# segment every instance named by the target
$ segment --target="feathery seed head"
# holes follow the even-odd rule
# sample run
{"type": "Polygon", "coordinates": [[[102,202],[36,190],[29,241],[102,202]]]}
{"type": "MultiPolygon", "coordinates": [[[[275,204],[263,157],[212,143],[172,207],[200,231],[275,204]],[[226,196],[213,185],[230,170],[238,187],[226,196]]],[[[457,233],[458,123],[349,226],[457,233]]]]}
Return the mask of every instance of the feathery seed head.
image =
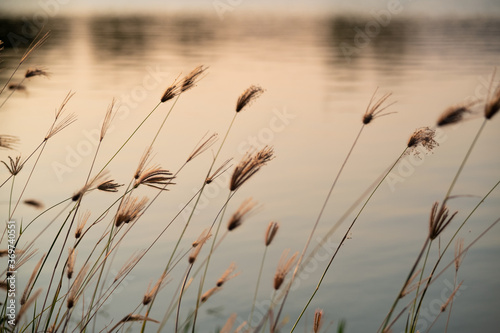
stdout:
{"type": "Polygon", "coordinates": [[[128,196],[119,208],[115,217],[115,226],[120,227],[124,223],[128,223],[136,221],[141,215],[147,203],[148,199],[145,197],[139,200],[138,196],[133,198],[129,197],[128,196]]]}
{"type": "Polygon", "coordinates": [[[181,87],[180,82],[177,77],[172,84],[167,88],[161,98],[161,102],[163,103],[168,101],[174,98],[180,94],[181,92],[181,87]]]}
{"type": "Polygon", "coordinates": [[[44,204],[41,201],[33,199],[27,199],[23,201],[23,203],[29,206],[31,206],[37,209],[42,209],[44,208],[44,204]]]}
{"type": "Polygon", "coordinates": [[[491,119],[500,109],[500,85],[499,85],[496,90],[492,97],[489,101],[487,101],[485,108],[485,115],[486,119],[491,119]]]}
{"type": "Polygon", "coordinates": [[[272,147],[266,146],[265,147],[253,154],[247,153],[235,168],[232,175],[230,183],[230,190],[233,191],[237,190],[239,187],[260,170],[261,167],[274,158],[274,151],[272,147]]]}
{"type": "Polygon", "coordinates": [[[144,169],[151,155],[152,152],[151,145],[143,154],[139,162],[139,164],[135,172],[134,177],[136,179],[138,179],[144,171],[144,169]]]}
{"type": "Polygon", "coordinates": [[[231,217],[228,222],[228,231],[231,231],[239,227],[254,209],[257,203],[251,198],[249,198],[242,202],[242,203],[236,211],[231,217]]]}
{"type": "Polygon", "coordinates": [[[142,315],[136,314],[128,314],[121,320],[120,320],[119,324],[127,322],[136,321],[150,321],[155,323],[159,323],[159,321],[153,319],[142,315]]]}
{"type": "Polygon", "coordinates": [[[322,325],[323,311],[324,310],[318,309],[315,310],[313,326],[313,331],[314,333],[318,333],[321,328],[322,325]]]}
{"type": "Polygon", "coordinates": [[[455,253],[454,251],[455,257],[455,268],[457,272],[464,258],[466,253],[464,252],[463,251],[464,243],[464,239],[462,238],[458,238],[455,244],[455,253]]]}
{"type": "Polygon", "coordinates": [[[464,116],[474,112],[469,108],[477,102],[470,102],[464,104],[464,103],[449,107],[441,114],[437,121],[437,126],[443,126],[457,123],[463,120],[464,116]]]}
{"type": "Polygon", "coordinates": [[[80,213],[79,216],[77,226],[75,232],[75,237],[76,239],[80,238],[83,232],[83,229],[86,223],[90,217],[91,213],[89,210],[88,210],[83,213],[84,214],[80,213]]]}
{"type": "Polygon", "coordinates": [[[435,140],[435,130],[431,129],[428,127],[423,127],[418,129],[413,133],[408,142],[407,147],[411,149],[417,156],[419,152],[416,148],[420,145],[426,149],[429,152],[433,150],[433,148],[439,145],[435,140]]]}
{"type": "Polygon", "coordinates": [[[72,200],[73,201],[77,201],[81,199],[83,195],[97,183],[102,182],[102,179],[106,177],[107,175],[107,171],[106,171],[96,175],[95,177],[88,181],[87,182],[80,190],[73,195],[72,200]]]}
{"type": "Polygon", "coordinates": [[[76,257],[76,250],[73,248],[69,248],[69,251],[67,265],[67,278],[70,279],[72,278],[74,270],[74,266],[76,257]]]}
{"type": "Polygon", "coordinates": [[[116,103],[116,99],[114,98],[113,97],[111,104],[109,105],[104,118],[101,128],[100,137],[100,141],[102,141],[107,132],[116,113],[114,109],[116,103]]]}
{"type": "Polygon", "coordinates": [[[192,160],[207,150],[217,141],[218,137],[217,133],[214,133],[207,139],[202,143],[197,146],[190,155],[187,160],[186,163],[192,160]]]}
{"type": "Polygon", "coordinates": [[[455,296],[455,295],[461,286],[463,282],[463,281],[459,283],[459,284],[451,294],[445,303],[440,307],[441,312],[444,312],[451,301],[455,296]]]}
{"type": "Polygon", "coordinates": [[[387,113],[382,114],[383,111],[392,105],[396,103],[394,102],[391,103],[386,106],[382,107],[382,104],[393,94],[391,93],[387,93],[384,95],[372,105],[373,102],[378,88],[377,88],[371,98],[364,115],[363,118],[363,124],[368,124],[375,118],[395,113],[397,112],[393,112],[387,113]]]}
{"type": "Polygon", "coordinates": [[[212,175],[210,175],[206,178],[205,182],[207,185],[212,183],[215,179],[224,173],[227,169],[231,167],[231,165],[227,165],[231,162],[232,158],[223,162],[219,168],[212,173],[212,175]]]}
{"type": "Polygon", "coordinates": [[[271,221],[268,225],[265,236],[265,246],[269,246],[273,240],[279,228],[279,223],[274,221],[271,221]]]}
{"type": "Polygon", "coordinates": [[[0,135],[0,148],[9,149],[13,149],[13,148],[19,141],[19,139],[17,137],[8,135],[0,135]]]}
{"type": "Polygon", "coordinates": [[[278,290],[284,281],[286,276],[291,269],[293,265],[298,254],[298,252],[295,252],[288,260],[287,258],[290,251],[290,249],[285,249],[282,254],[277,267],[274,278],[274,285],[273,285],[275,290],[278,290]]]}
{"type": "Polygon", "coordinates": [[[175,177],[167,170],[162,169],[158,166],[153,166],[142,173],[136,180],[134,186],[135,189],[140,185],[144,185],[152,187],[161,190],[167,190],[165,186],[173,184],[172,181],[175,177]]]}
{"type": "Polygon", "coordinates": [[[261,95],[263,94],[264,90],[264,89],[258,86],[252,85],[243,92],[239,97],[236,104],[236,112],[240,112],[245,106],[249,105],[256,99],[261,95]]]}
{"type": "Polygon", "coordinates": [[[21,156],[17,156],[15,159],[11,159],[13,158],[9,156],[9,166],[6,162],[2,161],[1,161],[5,166],[8,170],[9,172],[12,176],[16,176],[22,169],[23,165],[23,163],[21,163],[21,156]]]}
{"type": "Polygon", "coordinates": [[[8,89],[10,90],[21,91],[25,91],[27,90],[26,86],[20,83],[12,83],[8,85],[8,89]]]}
{"type": "Polygon", "coordinates": [[[66,117],[59,121],[60,116],[64,113],[67,104],[74,95],[75,93],[69,91],[67,95],[66,95],[58,109],[56,108],[54,121],[47,134],[44,140],[46,141],[73,123],[76,119],[76,114],[70,114],[66,116],[66,117]]]}
{"type": "Polygon", "coordinates": [[[235,263],[231,263],[229,267],[222,275],[217,281],[216,284],[217,287],[222,287],[223,284],[227,281],[239,275],[240,273],[238,272],[233,274],[236,268],[236,264],[235,263]]]}
{"type": "Polygon", "coordinates": [[[86,264],[79,272],[70,288],[67,301],[67,308],[70,309],[74,306],[78,298],[80,289],[85,278],[88,270],[88,266],[86,264]]]}
{"type": "Polygon", "coordinates": [[[124,185],[116,183],[114,180],[107,180],[98,185],[97,188],[98,190],[106,192],[118,192],[118,188],[124,185]]]}
{"type": "Polygon", "coordinates": [[[180,87],[180,92],[184,92],[194,87],[199,80],[201,75],[208,69],[202,65],[200,65],[194,69],[187,75],[184,78],[180,87]]]}
{"type": "Polygon", "coordinates": [[[163,273],[159,279],[150,291],[149,289],[149,285],[147,291],[143,298],[142,304],[144,305],[148,305],[161,287],[167,275],[166,273],[163,273]]]}
{"type": "Polygon", "coordinates": [[[429,237],[432,241],[439,236],[443,230],[447,227],[458,212],[453,213],[448,219],[449,209],[444,205],[439,206],[439,202],[435,202],[432,208],[429,221],[429,237]]]}
{"type": "Polygon", "coordinates": [[[25,74],[25,78],[28,78],[36,76],[43,76],[47,77],[51,75],[43,69],[39,68],[28,68],[25,74]]]}
{"type": "Polygon", "coordinates": [[[210,298],[213,294],[221,289],[220,287],[214,287],[210,289],[201,296],[201,302],[204,303],[210,298]]]}
{"type": "Polygon", "coordinates": [[[202,247],[205,243],[211,236],[210,230],[206,229],[200,235],[195,242],[193,242],[192,246],[193,248],[189,257],[188,260],[189,263],[192,264],[194,263],[202,247]]]}

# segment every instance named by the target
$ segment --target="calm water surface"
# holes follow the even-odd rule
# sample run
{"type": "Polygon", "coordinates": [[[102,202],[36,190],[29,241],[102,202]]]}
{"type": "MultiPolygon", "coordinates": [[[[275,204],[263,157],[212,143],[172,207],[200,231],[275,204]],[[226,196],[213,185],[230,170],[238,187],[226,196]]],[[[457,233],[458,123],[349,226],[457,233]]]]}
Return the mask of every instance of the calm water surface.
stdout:
{"type": "MultiPolygon", "coordinates": [[[[16,149],[26,157],[45,135],[55,110],[69,90],[76,92],[67,108],[78,115],[78,122],[49,141],[24,197],[40,199],[48,207],[73,194],[83,183],[92,161],[95,133],[110,101],[115,97],[121,106],[95,164],[100,168],[156,104],[166,87],[200,63],[210,67],[207,74],[193,90],[180,97],[154,148],[154,162],[175,172],[206,131],[223,134],[232,118],[237,97],[251,84],[261,85],[267,92],[238,116],[219,159],[234,158],[237,162],[250,146],[274,145],[277,157],[245,185],[230,202],[227,215],[233,212],[244,199],[251,196],[261,204],[260,209],[239,229],[227,236],[217,251],[209,269],[205,290],[210,287],[232,261],[241,273],[203,306],[199,319],[201,332],[213,332],[235,311],[243,321],[249,312],[263,248],[263,237],[268,221],[278,220],[282,224],[275,242],[269,248],[258,301],[264,309],[272,293],[272,278],[282,250],[301,251],[331,183],[361,125],[361,118],[376,87],[378,96],[390,91],[396,104],[387,109],[398,113],[378,119],[365,128],[322,218],[314,244],[374,180],[399,156],[414,128],[433,125],[444,108],[469,98],[484,98],[495,66],[500,64],[500,22],[496,19],[456,19],[396,18],[372,37],[356,35],[370,19],[358,17],[315,17],[243,16],[222,21],[203,15],[63,18],[50,20],[51,37],[18,73],[16,81],[26,66],[44,66],[52,76],[28,80],[26,94],[16,92],[0,111],[0,133],[18,136],[21,140],[16,149]]],[[[347,319],[347,332],[375,332],[380,325],[426,237],[429,211],[434,201],[442,199],[482,120],[481,114],[458,126],[447,128],[439,136],[440,146],[431,154],[404,160],[388,182],[384,182],[359,219],[300,324],[299,331],[310,330],[314,309],[323,308],[332,332],[340,319],[347,319]]],[[[454,302],[449,332],[498,332],[500,228],[495,227],[468,252],[457,278],[464,283],[454,302]]],[[[110,280],[131,255],[145,248],[199,188],[213,155],[209,151],[183,169],[171,190],[160,197],[124,240],[108,274],[110,280]]],[[[442,238],[442,245],[485,193],[498,181],[500,161],[498,151],[500,116],[488,122],[454,190],[458,197],[448,204],[460,214],[442,238]]],[[[182,214],[99,313],[98,328],[134,310],[150,282],[159,278],[187,216],[182,214]]],[[[170,105],[162,105],[108,168],[114,180],[127,184],[146,146],[150,143],[170,105]]],[[[222,176],[206,193],[181,245],[183,252],[213,220],[227,196],[227,176],[222,176]]],[[[317,282],[328,260],[323,255],[311,261],[284,309],[289,321],[283,331],[290,328],[317,282]]],[[[499,191],[495,190],[460,232],[467,245],[499,216],[499,191]]],[[[450,269],[434,284],[423,305],[421,332],[426,331],[443,300],[449,296],[455,273],[450,269]]],[[[161,319],[183,276],[186,265],[182,260],[164,289],[150,317],[161,319]]],[[[113,194],[95,193],[85,198],[84,209],[91,209],[93,219],[117,198],[113,194]]],[[[8,47],[2,51],[1,82],[5,82],[24,50],[8,47]]],[[[21,35],[24,23],[11,19],[1,20],[1,40],[12,30],[21,35]]],[[[198,279],[182,302],[182,319],[193,307],[198,279]]],[[[52,225],[35,247],[44,254],[58,227],[52,225]]],[[[19,221],[29,221],[38,213],[27,207],[20,207],[14,217],[19,221]]],[[[50,213],[33,225],[29,233],[33,237],[58,213],[50,213]]],[[[77,268],[98,238],[97,233],[88,237],[88,247],[79,249],[77,268]]],[[[2,215],[7,216],[8,187],[1,188],[2,215]]],[[[336,246],[347,226],[343,225],[329,241],[330,250],[336,246]]],[[[19,277],[23,286],[35,262],[27,264],[19,277]]],[[[442,332],[447,321],[444,314],[433,327],[433,332],[442,332]]],[[[152,197],[156,192],[142,189],[139,193],[152,197]]],[[[439,252],[436,246],[429,256],[434,260],[439,252]]],[[[0,151],[3,161],[13,152],[0,151]]],[[[172,331],[174,321],[170,320],[165,331],[172,331]]],[[[453,260],[452,250],[442,263],[453,260]]]]}

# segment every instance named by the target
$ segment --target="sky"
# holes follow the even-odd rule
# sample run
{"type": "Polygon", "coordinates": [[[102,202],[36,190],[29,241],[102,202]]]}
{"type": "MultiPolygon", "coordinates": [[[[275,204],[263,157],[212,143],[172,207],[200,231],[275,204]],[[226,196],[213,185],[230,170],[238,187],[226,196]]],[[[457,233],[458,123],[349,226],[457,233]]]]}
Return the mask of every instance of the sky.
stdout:
{"type": "Polygon", "coordinates": [[[427,15],[500,15],[500,0],[494,0],[354,0],[0,0],[0,16],[12,13],[21,13],[45,11],[61,13],[90,12],[156,12],[160,10],[190,10],[205,11],[224,10],[233,11],[242,9],[250,11],[263,10],[274,10],[290,12],[315,11],[337,13],[363,12],[368,13],[372,10],[387,8],[393,2],[399,2],[410,13],[423,13],[427,15]]]}

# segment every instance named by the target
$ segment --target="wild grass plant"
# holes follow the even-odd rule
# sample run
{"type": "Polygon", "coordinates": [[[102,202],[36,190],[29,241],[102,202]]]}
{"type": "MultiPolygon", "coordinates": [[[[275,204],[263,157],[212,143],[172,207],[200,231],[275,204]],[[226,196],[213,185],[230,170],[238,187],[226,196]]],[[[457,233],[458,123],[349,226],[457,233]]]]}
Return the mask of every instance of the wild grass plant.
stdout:
{"type": "MultiPolygon", "coordinates": [[[[453,273],[454,290],[441,307],[442,312],[434,318],[436,323],[446,311],[446,331],[449,326],[455,295],[462,283],[459,278],[459,269],[468,250],[500,221],[496,220],[475,239],[466,244],[459,232],[499,184],[499,179],[460,223],[453,208],[454,188],[484,128],[500,109],[500,87],[490,87],[490,93],[486,100],[452,106],[437,117],[436,126],[417,128],[402,145],[402,151],[364,193],[353,199],[352,204],[330,228],[316,247],[309,248],[340,177],[366,126],[383,116],[392,114],[391,92],[376,99],[378,90],[373,94],[361,119],[360,129],[333,180],[316,217],[311,218],[310,230],[300,254],[284,248],[272,280],[273,293],[269,307],[258,322],[254,322],[255,305],[259,298],[267,252],[276,236],[287,231],[277,221],[271,221],[264,233],[259,271],[241,273],[233,262],[214,284],[206,280],[208,270],[217,258],[218,246],[261,207],[253,198],[246,198],[232,215],[226,218],[226,212],[236,193],[280,153],[269,146],[251,150],[233,166],[231,160],[219,161],[220,154],[230,142],[228,138],[233,128],[242,125],[235,122],[239,112],[246,112],[265,90],[253,84],[237,98],[224,135],[220,142],[217,134],[205,135],[180,164],[178,170],[172,171],[152,162],[156,153],[162,152],[155,145],[172,112],[180,107],[176,104],[190,90],[202,83],[209,67],[199,66],[184,76],[179,75],[159,97],[156,105],[150,109],[122,143],[118,144],[110,156],[101,156],[101,148],[119,107],[113,99],[104,114],[98,142],[86,178],[81,180],[81,187],[72,194],[61,194],[58,202],[45,209],[40,201],[23,197],[34,176],[41,177],[36,166],[44,162],[43,155],[46,145],[57,140],[58,134],[74,124],[77,116],[68,112],[74,93],[68,92],[57,109],[53,121],[46,134],[32,151],[3,160],[4,171],[0,175],[0,191],[8,206],[1,238],[0,254],[3,262],[0,325],[2,332],[102,332],[134,331],[195,332],[274,332],[285,331],[286,306],[294,281],[323,243],[354,213],[353,217],[309,298],[303,300],[303,310],[295,319],[290,332],[295,330],[318,292],[328,272],[335,269],[334,261],[353,228],[361,223],[364,211],[386,178],[406,155],[432,152],[438,145],[435,136],[437,127],[443,128],[478,116],[478,107],[482,107],[482,122],[442,200],[429,208],[428,232],[414,262],[408,263],[408,273],[400,288],[394,290],[395,298],[385,317],[372,327],[375,332],[390,332],[396,322],[404,322],[405,332],[417,332],[423,302],[429,289],[444,274],[453,273]],[[160,196],[174,195],[178,177],[185,167],[211,152],[211,161],[196,191],[145,247],[131,257],[113,277],[109,273],[128,233],[134,233],[138,223],[145,224],[152,205],[160,196]],[[112,313],[112,319],[102,328],[97,318],[105,305],[173,224],[181,224],[175,244],[164,250],[164,262],[154,263],[163,269],[149,284],[145,283],[143,298],[130,303],[130,313],[112,313]],[[242,274],[254,274],[253,298],[248,300],[248,313],[233,314],[217,328],[199,321],[198,313],[203,306],[219,293],[223,293],[225,284],[242,274]],[[180,245],[196,216],[195,212],[205,189],[224,173],[230,174],[226,198],[215,216],[208,217],[209,223],[198,231],[199,236],[187,251],[181,249],[180,245]],[[155,134],[139,160],[135,171],[128,179],[116,181],[106,169],[145,126],[155,134]],[[11,280],[21,272],[29,278],[24,286],[16,285],[17,308],[13,314],[9,309],[11,280]],[[42,211],[30,221],[19,220],[19,229],[13,230],[9,221],[21,219],[21,205],[29,205],[42,211]],[[99,193],[114,197],[112,203],[104,209],[90,207],[88,198],[99,193]],[[32,229],[42,216],[52,216],[46,226],[33,234],[32,229]],[[164,112],[162,123],[154,124],[149,121],[152,114],[164,112]],[[442,263],[448,250],[454,244],[453,261],[442,263]],[[184,299],[188,289],[194,289],[195,302],[184,299]],[[164,293],[166,283],[178,286],[173,293],[164,293]],[[47,248],[37,246],[41,238],[51,240],[47,248]],[[23,267],[28,262],[35,264],[32,272],[26,272],[23,267]],[[437,261],[431,263],[430,251],[438,251],[437,261]],[[152,309],[163,313],[163,318],[152,318],[152,309]],[[27,174],[22,184],[16,181],[21,173],[27,174]],[[183,223],[179,217],[186,210],[188,217],[183,223]],[[178,281],[170,280],[174,273],[183,277],[178,281]],[[235,327],[237,317],[246,319],[235,327]],[[80,251],[84,243],[91,251],[80,251]],[[166,298],[169,305],[163,308],[166,298]]],[[[6,90],[18,71],[47,38],[46,34],[37,37],[22,57],[0,92],[0,112],[14,93],[21,91],[24,80],[31,77],[49,75],[44,68],[28,68],[19,84],[6,90]]],[[[330,309],[316,309],[305,330],[315,332],[346,332],[350,319],[332,325],[325,322],[330,309]]],[[[11,133],[0,135],[0,148],[10,154],[21,139],[11,133]]]]}

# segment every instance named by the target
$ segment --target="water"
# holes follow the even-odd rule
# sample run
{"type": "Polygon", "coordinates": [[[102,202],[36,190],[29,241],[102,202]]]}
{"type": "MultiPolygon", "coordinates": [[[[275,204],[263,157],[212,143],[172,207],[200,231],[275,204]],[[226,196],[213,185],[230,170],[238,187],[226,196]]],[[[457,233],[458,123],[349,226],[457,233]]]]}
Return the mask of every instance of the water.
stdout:
{"type": "MultiPolygon", "coordinates": [[[[319,226],[318,235],[323,236],[360,194],[399,156],[414,128],[433,125],[444,108],[469,98],[484,98],[500,53],[500,23],[497,19],[396,17],[386,26],[363,35],[371,17],[240,15],[220,21],[209,15],[186,14],[177,16],[79,17],[52,19],[46,27],[52,31],[50,39],[28,61],[14,79],[18,81],[27,66],[44,66],[51,74],[49,78],[37,77],[25,82],[28,94],[15,92],[0,111],[0,133],[18,136],[21,140],[15,149],[25,157],[38,145],[52,122],[53,113],[69,90],[76,92],[67,108],[78,115],[78,121],[49,141],[24,196],[41,200],[48,207],[75,193],[83,184],[91,164],[99,124],[113,97],[121,106],[95,163],[100,169],[158,101],[166,87],[200,63],[210,67],[195,89],[181,96],[154,147],[154,162],[170,170],[176,171],[206,132],[217,132],[222,137],[232,117],[237,96],[253,83],[266,88],[264,95],[239,114],[218,161],[233,157],[235,164],[250,146],[274,145],[277,157],[252,178],[230,202],[226,218],[250,195],[261,204],[258,213],[249,218],[242,227],[226,237],[211,262],[204,290],[210,288],[232,261],[241,273],[203,306],[199,318],[199,331],[214,332],[234,311],[239,315],[237,322],[247,319],[263,250],[263,237],[268,222],[275,219],[282,224],[276,239],[268,250],[258,302],[265,309],[272,292],[272,278],[283,248],[301,251],[330,185],[360,127],[362,115],[376,87],[378,96],[390,91],[396,104],[387,109],[398,113],[377,119],[366,127],[338,183],[319,226]]],[[[426,237],[429,212],[434,201],[442,199],[482,120],[480,112],[469,121],[446,129],[439,136],[440,146],[431,154],[405,160],[381,187],[365,209],[335,261],[299,326],[300,331],[311,328],[314,309],[323,308],[325,313],[327,331],[333,331],[340,319],[346,319],[348,333],[377,331],[426,237]]],[[[457,278],[464,281],[454,303],[449,332],[496,332],[498,324],[500,230],[496,226],[469,250],[457,278]]],[[[125,238],[110,270],[110,280],[131,255],[146,247],[199,188],[213,155],[209,151],[184,168],[171,189],[160,197],[125,238]]],[[[487,123],[452,194],[462,195],[448,203],[452,209],[460,212],[441,240],[442,248],[468,213],[497,181],[500,159],[495,144],[500,138],[498,116],[487,123]]],[[[98,329],[134,310],[151,282],[159,278],[187,216],[182,213],[98,314],[98,329]]],[[[146,146],[150,143],[170,104],[161,106],[107,169],[119,183],[128,183],[146,146]]],[[[284,311],[290,320],[283,330],[288,331],[314,288],[328,260],[325,251],[332,253],[348,224],[341,227],[299,278],[299,287],[291,293],[284,311]]],[[[227,196],[227,174],[209,187],[181,245],[183,252],[213,220],[227,196]]],[[[450,269],[432,286],[422,307],[421,332],[433,321],[440,305],[450,296],[455,272],[450,269]]],[[[467,245],[498,217],[499,195],[495,189],[460,232],[467,245]]],[[[150,316],[160,321],[186,269],[185,259],[174,270],[150,316]]],[[[93,193],[85,198],[82,209],[91,209],[93,219],[117,198],[115,194],[93,193]]],[[[24,51],[22,42],[18,48],[3,49],[1,79],[4,83],[24,51]]],[[[76,266],[78,270],[105,226],[102,222],[80,247],[76,266]]],[[[1,40],[12,30],[23,37],[23,23],[12,19],[2,19],[1,40]]],[[[182,302],[181,319],[193,308],[198,282],[197,278],[182,302]]],[[[57,230],[60,218],[36,244],[40,253],[45,253],[57,230]]],[[[38,233],[58,212],[45,215],[27,231],[26,241],[38,233]]],[[[17,221],[27,222],[40,212],[21,205],[14,214],[17,221]]],[[[1,188],[2,215],[7,217],[9,185],[1,188]]],[[[19,272],[22,287],[36,264],[34,259],[19,272]]],[[[436,333],[444,330],[447,312],[432,327],[436,333]]],[[[16,181],[17,196],[27,175],[26,171],[16,181]]],[[[139,194],[154,197],[153,189],[139,189],[139,194]]],[[[2,161],[16,152],[1,150],[2,161]]],[[[440,267],[453,260],[452,248],[440,267]]],[[[438,249],[434,247],[429,260],[434,263],[438,249]]],[[[166,332],[174,330],[172,318],[167,324],[166,332]]],[[[38,286],[47,285],[48,274],[38,286]]],[[[150,331],[156,331],[157,324],[149,324],[150,331]]],[[[394,331],[402,331],[404,319],[394,331]]]]}

